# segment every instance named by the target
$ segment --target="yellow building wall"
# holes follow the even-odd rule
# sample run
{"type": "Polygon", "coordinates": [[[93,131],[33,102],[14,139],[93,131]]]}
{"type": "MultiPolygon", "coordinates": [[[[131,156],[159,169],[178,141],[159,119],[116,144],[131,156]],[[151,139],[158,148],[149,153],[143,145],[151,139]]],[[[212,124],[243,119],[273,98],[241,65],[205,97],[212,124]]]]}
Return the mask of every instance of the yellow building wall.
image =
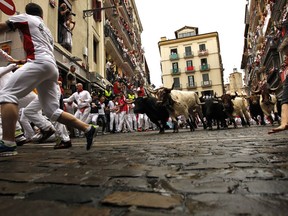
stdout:
{"type": "MultiPolygon", "coordinates": [[[[188,90],[186,86],[188,82],[188,76],[194,75],[194,79],[197,85],[197,89],[192,90],[200,93],[201,91],[212,90],[218,94],[216,95],[223,95],[223,79],[221,71],[221,67],[219,58],[219,54],[217,38],[214,34],[206,36],[208,37],[204,38],[204,36],[199,37],[199,39],[194,40],[189,37],[189,39],[183,38],[172,40],[163,40],[159,42],[159,46],[161,58],[162,74],[163,86],[167,87],[171,87],[173,83],[173,78],[178,77],[180,78],[180,83],[182,86],[182,90],[188,90]],[[203,88],[201,87],[202,75],[206,73],[209,74],[209,78],[212,82],[212,86],[203,88]],[[209,53],[208,56],[198,57],[199,44],[205,44],[207,49],[209,53]],[[194,73],[185,74],[186,62],[187,60],[192,60],[195,71],[194,73]],[[201,58],[206,58],[208,63],[210,67],[209,71],[200,72],[201,58]],[[174,62],[178,62],[178,66],[180,70],[180,75],[171,75],[172,63],[174,62]],[[191,46],[192,51],[195,56],[192,58],[184,58],[185,48],[187,46],[191,46]],[[179,60],[175,60],[171,61],[170,56],[171,49],[177,49],[179,60]]],[[[199,36],[194,36],[196,38],[199,36]]]]}

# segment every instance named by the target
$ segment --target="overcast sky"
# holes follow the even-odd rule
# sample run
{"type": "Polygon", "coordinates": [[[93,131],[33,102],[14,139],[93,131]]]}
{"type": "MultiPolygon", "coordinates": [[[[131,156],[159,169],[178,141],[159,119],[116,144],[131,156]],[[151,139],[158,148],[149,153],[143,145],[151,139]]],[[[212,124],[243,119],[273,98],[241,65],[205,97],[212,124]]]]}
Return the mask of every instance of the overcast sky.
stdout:
{"type": "Polygon", "coordinates": [[[199,34],[203,34],[211,32],[218,32],[219,36],[221,53],[224,70],[224,81],[226,84],[229,74],[233,72],[233,68],[237,68],[239,72],[242,72],[241,65],[244,41],[244,30],[245,26],[244,21],[246,0],[179,0],[175,1],[159,0],[135,0],[137,8],[143,28],[142,37],[142,46],[144,49],[147,62],[150,70],[151,82],[157,86],[161,85],[161,79],[160,56],[158,46],[161,37],[165,36],[169,39],[175,39],[175,31],[185,26],[199,27],[199,34]]]}

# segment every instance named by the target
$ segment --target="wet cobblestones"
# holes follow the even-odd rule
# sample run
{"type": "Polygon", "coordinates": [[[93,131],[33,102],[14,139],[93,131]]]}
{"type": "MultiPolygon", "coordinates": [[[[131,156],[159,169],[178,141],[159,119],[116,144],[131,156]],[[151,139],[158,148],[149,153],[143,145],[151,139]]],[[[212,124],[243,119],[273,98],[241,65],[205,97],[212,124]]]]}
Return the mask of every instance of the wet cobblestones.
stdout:
{"type": "Polygon", "coordinates": [[[249,128],[206,131],[200,128],[193,132],[182,129],[177,135],[169,131],[161,136],[156,131],[101,135],[96,138],[95,144],[90,151],[85,151],[85,139],[72,139],[73,145],[71,149],[53,150],[53,143],[37,144],[27,144],[19,148],[17,156],[9,158],[0,158],[0,212],[6,215],[54,215],[126,215],[130,216],[139,215],[265,215],[287,215],[288,209],[288,132],[271,135],[266,134],[270,126],[261,127],[253,126],[249,128]]]}

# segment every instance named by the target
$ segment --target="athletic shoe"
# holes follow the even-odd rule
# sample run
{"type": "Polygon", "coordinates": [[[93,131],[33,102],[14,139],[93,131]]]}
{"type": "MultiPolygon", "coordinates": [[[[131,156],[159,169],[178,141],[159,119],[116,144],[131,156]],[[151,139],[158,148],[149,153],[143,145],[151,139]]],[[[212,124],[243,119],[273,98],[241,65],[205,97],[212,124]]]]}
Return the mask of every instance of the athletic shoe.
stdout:
{"type": "Polygon", "coordinates": [[[25,144],[27,141],[26,137],[25,137],[23,133],[22,135],[15,137],[15,141],[17,145],[17,146],[21,146],[25,144]]]}
{"type": "Polygon", "coordinates": [[[18,154],[17,151],[17,145],[13,146],[10,147],[10,146],[5,145],[4,141],[2,140],[0,140],[0,157],[11,156],[17,155],[18,154]]]}
{"type": "Polygon", "coordinates": [[[66,142],[62,140],[61,141],[61,142],[56,144],[54,147],[54,149],[64,149],[72,147],[71,141],[66,141],[66,142]]]}
{"type": "Polygon", "coordinates": [[[23,135],[24,135],[21,129],[17,129],[19,130],[15,130],[15,137],[17,137],[23,135]]]}
{"type": "Polygon", "coordinates": [[[94,126],[91,126],[91,129],[86,133],[85,134],[87,142],[86,146],[86,150],[90,150],[91,147],[93,143],[93,139],[95,134],[96,134],[96,130],[94,126]]]}
{"type": "Polygon", "coordinates": [[[55,133],[55,128],[54,130],[51,126],[47,131],[40,129],[40,132],[34,135],[32,139],[33,139],[34,143],[35,142],[41,143],[45,141],[51,136],[55,133]]]}

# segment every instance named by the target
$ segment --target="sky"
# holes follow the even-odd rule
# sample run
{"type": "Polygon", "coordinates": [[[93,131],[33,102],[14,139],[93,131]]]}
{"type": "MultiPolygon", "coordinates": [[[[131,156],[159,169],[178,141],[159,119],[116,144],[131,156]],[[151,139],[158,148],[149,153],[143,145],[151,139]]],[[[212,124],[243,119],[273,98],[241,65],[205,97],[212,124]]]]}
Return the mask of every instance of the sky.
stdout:
{"type": "Polygon", "coordinates": [[[244,25],[245,7],[248,0],[179,0],[175,1],[159,0],[135,0],[138,12],[143,29],[141,37],[146,59],[150,72],[151,81],[156,87],[162,84],[161,79],[160,56],[158,45],[161,37],[165,36],[169,39],[175,39],[175,31],[180,29],[185,26],[198,27],[199,34],[203,34],[211,32],[218,32],[220,44],[220,49],[224,71],[224,82],[227,83],[228,81],[229,74],[233,72],[233,68],[237,68],[237,72],[242,72],[241,67],[242,54],[243,54],[245,23],[244,25]]]}

